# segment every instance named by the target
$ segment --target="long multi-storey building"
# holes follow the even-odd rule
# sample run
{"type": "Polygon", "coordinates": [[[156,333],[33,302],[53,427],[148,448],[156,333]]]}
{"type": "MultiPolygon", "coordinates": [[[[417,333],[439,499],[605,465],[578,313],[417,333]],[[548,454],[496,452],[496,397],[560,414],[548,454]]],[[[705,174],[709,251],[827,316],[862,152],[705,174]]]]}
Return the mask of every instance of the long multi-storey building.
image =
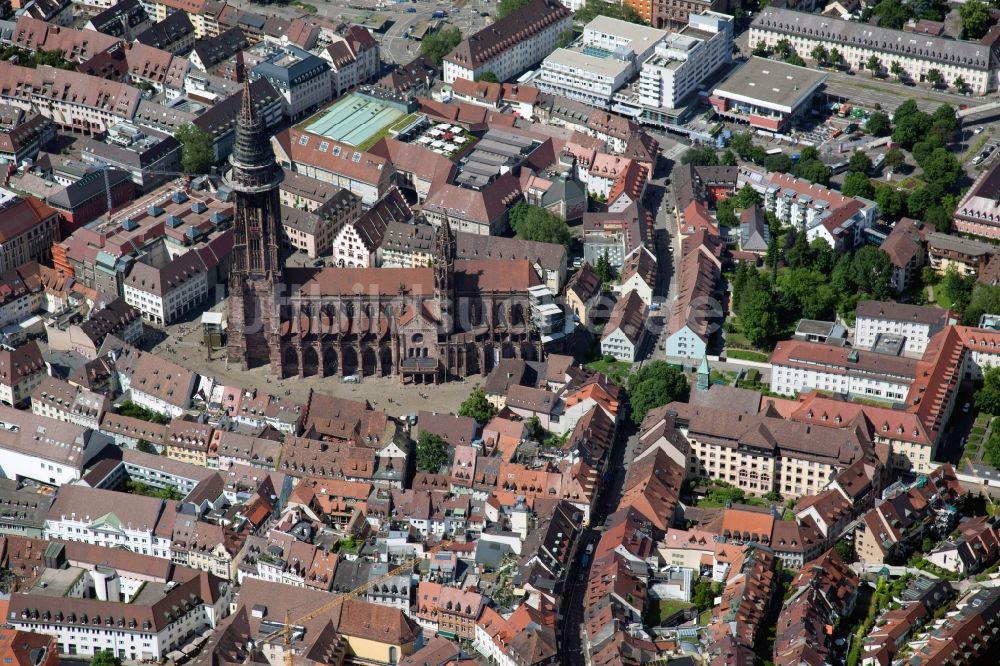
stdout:
{"type": "Polygon", "coordinates": [[[557,0],[533,0],[516,12],[495,22],[465,39],[443,59],[443,76],[445,83],[451,83],[460,78],[477,81],[487,71],[492,72],[502,82],[537,64],[553,51],[560,36],[572,27],[572,13],[557,0]]]}
{"type": "Polygon", "coordinates": [[[831,346],[826,344],[796,340],[779,342],[771,356],[772,370],[771,387],[777,393],[790,395],[810,390],[872,398],[892,402],[903,402],[917,376],[918,361],[887,353],[831,346]]]}
{"type": "Polygon", "coordinates": [[[853,345],[864,350],[873,348],[881,335],[892,335],[905,337],[904,351],[916,355],[921,355],[926,351],[930,338],[947,325],[957,323],[954,314],[937,308],[924,307],[890,302],[860,301],[856,309],[856,318],[853,345]]]}
{"type": "Polygon", "coordinates": [[[786,40],[800,57],[809,58],[815,47],[835,48],[842,54],[844,64],[853,70],[865,70],[871,56],[878,58],[887,73],[895,62],[902,68],[904,75],[913,81],[925,82],[931,70],[938,70],[943,81],[950,83],[961,76],[970,92],[981,95],[997,89],[998,60],[988,44],[949,39],[921,33],[884,28],[865,23],[850,21],[769,6],[760,11],[750,26],[750,44],[756,46],[760,41],[772,50],[780,40],[786,40]]]}

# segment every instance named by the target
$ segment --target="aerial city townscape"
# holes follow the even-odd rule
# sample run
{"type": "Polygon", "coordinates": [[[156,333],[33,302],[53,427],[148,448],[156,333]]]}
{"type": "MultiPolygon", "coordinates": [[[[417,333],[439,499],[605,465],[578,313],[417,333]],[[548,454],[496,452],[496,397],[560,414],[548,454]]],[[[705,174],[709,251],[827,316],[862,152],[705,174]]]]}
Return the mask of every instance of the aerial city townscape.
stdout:
{"type": "Polygon", "coordinates": [[[1000,1],[984,0],[303,0],[0,0],[0,653],[4,666],[973,666],[1000,660],[1000,250],[1000,1]]]}

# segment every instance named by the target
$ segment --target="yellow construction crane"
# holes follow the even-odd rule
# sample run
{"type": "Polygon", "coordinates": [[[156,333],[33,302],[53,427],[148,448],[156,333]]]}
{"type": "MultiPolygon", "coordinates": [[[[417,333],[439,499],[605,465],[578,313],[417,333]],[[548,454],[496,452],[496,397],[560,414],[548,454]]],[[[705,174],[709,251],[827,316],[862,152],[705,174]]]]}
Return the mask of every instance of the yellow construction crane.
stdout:
{"type": "MultiPolygon", "coordinates": [[[[286,609],[283,626],[263,638],[261,642],[266,643],[280,635],[283,636],[284,647],[284,666],[293,666],[292,646],[293,626],[303,624],[335,608],[346,600],[357,597],[375,585],[412,570],[413,566],[420,558],[415,556],[402,564],[338,597],[316,609],[294,620],[290,620],[290,610],[286,609]]],[[[452,542],[443,541],[424,553],[428,555],[432,555],[452,542]]]]}

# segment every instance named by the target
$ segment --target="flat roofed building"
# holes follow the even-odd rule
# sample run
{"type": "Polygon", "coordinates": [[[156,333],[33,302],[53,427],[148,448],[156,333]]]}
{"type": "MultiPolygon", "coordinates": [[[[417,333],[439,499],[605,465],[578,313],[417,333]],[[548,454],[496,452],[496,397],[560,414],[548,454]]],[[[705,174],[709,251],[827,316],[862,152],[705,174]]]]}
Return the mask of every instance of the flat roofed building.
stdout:
{"type": "Polygon", "coordinates": [[[782,132],[792,120],[809,109],[814,95],[827,79],[828,74],[814,70],[754,56],[738,68],[713,90],[710,100],[717,112],[738,122],[746,122],[753,128],[782,132]]]}
{"type": "Polygon", "coordinates": [[[330,66],[326,61],[296,46],[290,44],[279,47],[272,44],[261,42],[251,51],[251,58],[260,58],[251,70],[251,78],[266,78],[285,100],[285,115],[292,120],[298,119],[330,100],[332,96],[330,66]]]}
{"type": "Polygon", "coordinates": [[[656,46],[654,53],[642,65],[638,89],[638,101],[641,106],[656,110],[663,109],[674,109],[680,107],[705,80],[723,65],[731,62],[734,26],[733,17],[713,12],[700,13],[688,16],[688,25],[679,32],[670,34],[656,46]]]}
{"type": "Polygon", "coordinates": [[[755,45],[761,41],[772,50],[780,40],[787,40],[794,51],[808,56],[817,45],[828,49],[837,48],[843,56],[845,65],[852,70],[863,70],[872,56],[879,58],[884,69],[897,62],[903,70],[903,76],[917,82],[924,82],[930,69],[937,69],[946,83],[962,77],[971,93],[983,95],[997,87],[997,59],[989,45],[907,32],[856,22],[769,6],[760,11],[751,24],[749,43],[755,45]]]}

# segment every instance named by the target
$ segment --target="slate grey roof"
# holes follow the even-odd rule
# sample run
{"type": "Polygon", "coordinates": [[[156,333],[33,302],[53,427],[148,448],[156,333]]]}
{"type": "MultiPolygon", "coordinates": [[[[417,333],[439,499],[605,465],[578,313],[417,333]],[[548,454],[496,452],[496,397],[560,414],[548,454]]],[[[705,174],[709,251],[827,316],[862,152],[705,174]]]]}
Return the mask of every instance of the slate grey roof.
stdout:
{"type": "Polygon", "coordinates": [[[767,7],[761,11],[751,24],[751,28],[824,41],[830,44],[872,49],[890,54],[934,61],[947,64],[985,70],[991,68],[991,54],[988,46],[972,42],[949,39],[885,28],[862,23],[837,19],[817,14],[810,14],[781,8],[767,7]]]}

